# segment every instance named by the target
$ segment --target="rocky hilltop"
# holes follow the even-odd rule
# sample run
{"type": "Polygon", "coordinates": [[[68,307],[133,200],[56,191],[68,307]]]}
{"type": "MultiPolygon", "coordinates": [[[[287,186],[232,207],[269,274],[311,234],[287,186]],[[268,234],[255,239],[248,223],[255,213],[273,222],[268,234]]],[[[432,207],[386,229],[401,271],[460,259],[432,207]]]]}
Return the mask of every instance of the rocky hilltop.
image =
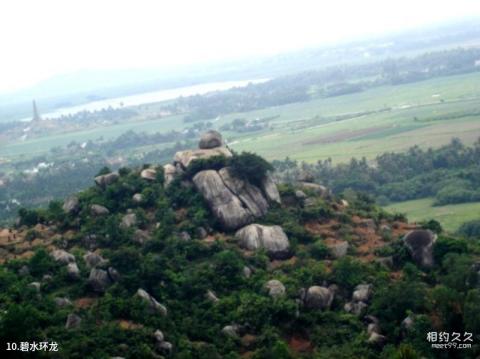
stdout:
{"type": "MultiPolygon", "coordinates": [[[[53,202],[44,210],[21,210],[16,228],[0,230],[1,286],[2,290],[0,335],[10,341],[56,340],[60,346],[59,358],[141,358],[180,357],[217,358],[224,357],[271,358],[392,357],[405,351],[429,356],[429,348],[415,340],[427,330],[439,330],[450,324],[429,304],[431,300],[442,300],[436,288],[452,280],[449,273],[462,276],[456,290],[468,292],[465,311],[474,311],[477,298],[473,288],[479,284],[478,246],[438,235],[434,227],[409,224],[403,216],[383,212],[366,195],[353,193],[339,198],[314,180],[309,173],[302,173],[294,184],[275,184],[268,162],[251,153],[236,154],[228,148],[217,131],[209,131],[201,137],[198,148],[176,153],[171,164],[146,166],[136,169],[122,168],[114,172],[104,169],[94,180],[94,186],[61,202],[53,202]],[[452,251],[463,259],[447,255],[452,251]]],[[[476,325],[457,317],[463,329],[476,325]]]]}

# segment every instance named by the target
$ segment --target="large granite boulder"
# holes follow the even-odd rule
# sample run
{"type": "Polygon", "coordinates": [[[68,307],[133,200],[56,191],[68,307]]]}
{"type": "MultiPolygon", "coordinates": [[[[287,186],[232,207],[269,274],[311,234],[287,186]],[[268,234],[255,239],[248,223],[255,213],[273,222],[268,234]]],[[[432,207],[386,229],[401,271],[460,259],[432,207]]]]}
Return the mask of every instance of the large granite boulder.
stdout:
{"type": "Polygon", "coordinates": [[[113,184],[115,182],[119,179],[119,174],[115,172],[111,173],[95,177],[95,183],[100,187],[104,188],[109,185],[113,184]]]}
{"type": "Polygon", "coordinates": [[[434,263],[433,254],[433,246],[438,236],[429,230],[420,229],[411,231],[405,235],[404,242],[411,255],[413,260],[419,265],[425,267],[432,267],[434,263]]]}
{"type": "Polygon", "coordinates": [[[265,285],[265,287],[268,291],[269,295],[273,298],[280,298],[284,296],[285,296],[286,290],[285,285],[284,287],[283,283],[278,280],[272,279],[274,280],[269,280],[265,285]]]}
{"type": "Polygon", "coordinates": [[[220,147],[224,144],[223,143],[222,137],[220,133],[214,130],[212,130],[205,132],[201,137],[199,143],[199,148],[202,149],[210,149],[220,147]]]}
{"type": "Polygon", "coordinates": [[[236,239],[239,241],[239,246],[247,250],[252,250],[265,249],[269,256],[275,259],[286,259],[290,254],[290,244],[288,238],[280,226],[267,226],[256,224],[251,224],[237,231],[235,235],[236,239]]]}
{"type": "Polygon", "coordinates": [[[100,255],[96,253],[88,251],[83,257],[84,260],[88,268],[92,268],[105,265],[108,261],[100,255]]]}
{"type": "Polygon", "coordinates": [[[192,161],[199,159],[207,159],[211,157],[217,156],[232,157],[232,153],[228,148],[224,147],[215,147],[217,148],[205,149],[188,150],[177,152],[174,157],[174,165],[179,164],[181,168],[185,169],[189,166],[192,161]]]}
{"type": "Polygon", "coordinates": [[[174,165],[170,164],[166,164],[165,166],[164,164],[164,184],[166,187],[170,185],[173,181],[175,179],[176,173],[176,168],[174,165]]]}
{"type": "Polygon", "coordinates": [[[279,192],[277,186],[274,181],[272,176],[270,173],[263,179],[262,184],[262,190],[264,194],[268,201],[273,202],[281,203],[281,200],[279,192]]]}
{"type": "Polygon", "coordinates": [[[356,302],[360,301],[364,302],[368,302],[370,300],[372,292],[372,285],[370,284],[358,284],[354,289],[352,296],[352,300],[356,302]]]}
{"type": "Polygon", "coordinates": [[[155,181],[156,179],[157,173],[155,169],[151,168],[147,168],[147,169],[142,170],[140,176],[143,179],[150,181],[155,181]]]}
{"type": "Polygon", "coordinates": [[[110,212],[107,208],[101,205],[96,204],[92,204],[90,207],[90,211],[93,216],[101,216],[108,215],[110,212]]]}
{"type": "Polygon", "coordinates": [[[91,269],[90,274],[88,279],[88,283],[93,290],[94,291],[100,293],[104,293],[108,286],[110,286],[113,282],[107,272],[108,271],[101,269],[100,269],[95,268],[91,269]]]}
{"type": "Polygon", "coordinates": [[[130,228],[136,225],[137,223],[137,218],[135,213],[129,213],[125,215],[122,218],[120,225],[121,228],[126,229],[130,228]]]}
{"type": "Polygon", "coordinates": [[[219,174],[227,188],[240,199],[243,204],[254,217],[260,217],[266,214],[268,210],[268,204],[261,191],[255,186],[235,176],[232,172],[230,168],[226,167],[218,171],[219,174]]]}
{"type": "Polygon", "coordinates": [[[320,286],[313,286],[309,288],[306,293],[304,301],[307,308],[314,309],[328,309],[331,305],[334,298],[334,292],[328,288],[320,286]]]}
{"type": "Polygon", "coordinates": [[[80,271],[77,264],[74,261],[73,263],[69,263],[67,266],[67,273],[70,279],[79,279],[80,277],[80,271]]]}
{"type": "Polygon", "coordinates": [[[138,289],[136,295],[139,297],[148,304],[152,312],[157,312],[164,316],[168,315],[167,314],[167,308],[161,304],[152,296],[149,293],[142,289],[138,289]]]}
{"type": "Polygon", "coordinates": [[[65,251],[66,250],[62,250],[58,249],[60,250],[55,250],[51,252],[51,255],[55,261],[61,263],[61,264],[65,264],[74,263],[75,261],[75,257],[71,254],[65,251]]]}
{"type": "Polygon", "coordinates": [[[253,221],[253,214],[246,208],[238,197],[234,195],[231,191],[225,184],[218,172],[213,170],[206,170],[198,173],[194,176],[193,181],[196,188],[202,195],[207,202],[213,214],[224,228],[224,229],[229,230],[237,229],[238,228],[253,221]]]}
{"type": "Polygon", "coordinates": [[[62,207],[65,212],[69,214],[75,213],[78,212],[78,211],[80,207],[80,203],[78,197],[74,196],[71,196],[65,200],[63,205],[62,207]]]}

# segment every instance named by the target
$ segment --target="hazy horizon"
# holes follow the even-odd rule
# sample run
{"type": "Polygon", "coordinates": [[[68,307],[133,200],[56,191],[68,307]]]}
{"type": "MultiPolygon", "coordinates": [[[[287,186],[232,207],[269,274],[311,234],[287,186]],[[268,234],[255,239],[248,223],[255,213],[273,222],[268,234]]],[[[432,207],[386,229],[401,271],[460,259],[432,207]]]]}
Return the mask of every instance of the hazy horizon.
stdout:
{"type": "Polygon", "coordinates": [[[452,4],[440,4],[430,0],[419,3],[409,0],[402,3],[388,4],[384,1],[370,0],[358,4],[347,0],[338,1],[334,4],[322,5],[309,1],[279,3],[270,1],[259,3],[249,1],[236,4],[214,0],[199,3],[188,1],[181,1],[174,4],[160,4],[146,0],[138,2],[117,2],[105,1],[95,3],[91,1],[68,3],[56,0],[38,2],[23,0],[12,3],[0,3],[0,35],[7,57],[2,58],[0,93],[9,93],[29,87],[52,77],[86,70],[163,68],[205,63],[216,63],[255,57],[260,57],[374,36],[383,36],[389,33],[402,31],[480,16],[480,4],[474,1],[460,0],[452,4]]]}

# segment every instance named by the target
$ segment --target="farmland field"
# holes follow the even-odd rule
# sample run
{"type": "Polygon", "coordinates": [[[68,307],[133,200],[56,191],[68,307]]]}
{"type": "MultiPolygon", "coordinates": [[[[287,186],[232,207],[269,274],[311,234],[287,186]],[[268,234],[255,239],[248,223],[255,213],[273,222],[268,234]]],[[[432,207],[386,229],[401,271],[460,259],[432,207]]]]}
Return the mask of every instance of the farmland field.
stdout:
{"type": "MultiPolygon", "coordinates": [[[[468,74],[437,78],[425,81],[395,86],[384,86],[353,94],[327,98],[318,98],[308,101],[248,112],[228,114],[212,120],[214,127],[218,128],[238,118],[249,120],[270,118],[268,129],[255,132],[242,133],[226,131],[224,134],[232,148],[239,151],[245,150],[259,153],[269,159],[282,159],[286,157],[311,162],[330,157],[336,162],[348,161],[351,157],[365,156],[370,159],[386,151],[402,151],[416,144],[422,147],[436,147],[449,142],[452,137],[458,137],[466,144],[473,143],[480,135],[480,72],[468,74]]],[[[138,106],[139,115],[132,121],[106,127],[99,127],[89,130],[52,135],[0,146],[0,157],[13,158],[21,154],[28,156],[48,151],[52,147],[65,145],[73,140],[81,141],[115,137],[129,130],[152,132],[166,132],[173,129],[180,130],[188,126],[180,115],[146,120],[158,105],[138,106]]]]}
{"type": "Polygon", "coordinates": [[[453,232],[457,230],[462,223],[472,220],[478,219],[480,215],[480,202],[441,206],[432,206],[433,202],[433,198],[424,198],[426,199],[421,199],[395,203],[385,207],[385,209],[391,212],[404,213],[406,214],[411,222],[417,222],[432,219],[439,221],[444,229],[449,232],[453,232]]]}

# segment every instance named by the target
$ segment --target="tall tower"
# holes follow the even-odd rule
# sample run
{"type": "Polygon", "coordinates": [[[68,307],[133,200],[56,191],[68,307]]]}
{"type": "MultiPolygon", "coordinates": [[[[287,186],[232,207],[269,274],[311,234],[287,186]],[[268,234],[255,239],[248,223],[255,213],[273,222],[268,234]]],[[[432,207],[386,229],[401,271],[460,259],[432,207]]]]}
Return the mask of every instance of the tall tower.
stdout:
{"type": "Polygon", "coordinates": [[[41,121],[41,118],[37,108],[35,100],[33,100],[33,116],[32,120],[33,122],[37,122],[41,121]]]}

